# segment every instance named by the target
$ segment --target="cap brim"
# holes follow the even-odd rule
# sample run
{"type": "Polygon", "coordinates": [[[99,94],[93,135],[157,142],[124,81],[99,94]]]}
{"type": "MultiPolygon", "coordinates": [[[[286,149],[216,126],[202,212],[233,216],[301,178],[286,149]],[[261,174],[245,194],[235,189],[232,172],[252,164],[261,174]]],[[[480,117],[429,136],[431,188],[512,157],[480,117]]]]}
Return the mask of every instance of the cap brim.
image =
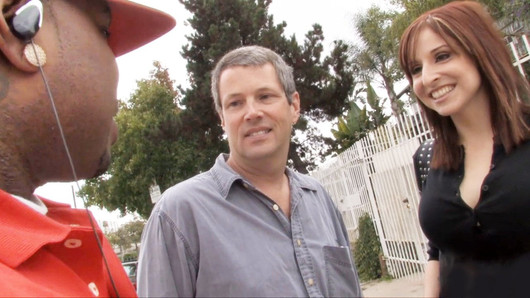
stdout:
{"type": "Polygon", "coordinates": [[[109,6],[111,10],[111,22],[109,30],[110,36],[108,39],[108,43],[116,57],[125,54],[150,42],[171,30],[176,25],[176,21],[169,15],[161,11],[133,2],[125,0],[108,0],[109,6]]]}

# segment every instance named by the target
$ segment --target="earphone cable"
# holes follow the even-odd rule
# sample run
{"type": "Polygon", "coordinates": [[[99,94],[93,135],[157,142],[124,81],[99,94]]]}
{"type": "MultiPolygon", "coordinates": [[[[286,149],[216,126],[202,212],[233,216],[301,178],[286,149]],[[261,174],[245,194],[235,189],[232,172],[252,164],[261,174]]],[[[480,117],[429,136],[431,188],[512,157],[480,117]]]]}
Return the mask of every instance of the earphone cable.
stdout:
{"type": "MultiPolygon", "coordinates": [[[[38,67],[51,103],[51,106],[54,113],[55,119],[57,123],[62,140],[64,148],[66,152],[73,176],[76,185],[78,190],[80,189],[76,172],[74,165],[64,133],[62,127],[51,90],[45,75],[37,53],[33,39],[31,39],[30,42],[32,46],[35,56],[37,60],[38,67]]],[[[103,250],[102,244],[100,239],[97,233],[95,225],[91,215],[88,209],[86,201],[83,198],[83,203],[93,232],[96,240],[103,259],[108,274],[113,288],[117,296],[120,297],[112,275],[109,267],[107,259],[103,250]]]]}

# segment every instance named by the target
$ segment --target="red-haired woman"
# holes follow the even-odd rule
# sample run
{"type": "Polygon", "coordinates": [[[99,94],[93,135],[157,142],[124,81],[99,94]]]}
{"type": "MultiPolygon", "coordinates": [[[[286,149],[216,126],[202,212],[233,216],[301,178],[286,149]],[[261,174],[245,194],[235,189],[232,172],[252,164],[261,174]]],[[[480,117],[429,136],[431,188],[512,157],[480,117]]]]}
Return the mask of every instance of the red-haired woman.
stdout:
{"type": "Polygon", "coordinates": [[[421,226],[429,241],[429,260],[426,271],[425,296],[491,297],[528,296],[528,273],[530,266],[530,127],[529,85],[513,66],[502,35],[496,27],[494,21],[481,4],[471,1],[456,1],[427,12],[414,21],[402,35],[400,47],[400,63],[432,128],[434,142],[424,143],[415,154],[415,164],[430,170],[421,180],[422,198],[418,212],[421,226]]]}

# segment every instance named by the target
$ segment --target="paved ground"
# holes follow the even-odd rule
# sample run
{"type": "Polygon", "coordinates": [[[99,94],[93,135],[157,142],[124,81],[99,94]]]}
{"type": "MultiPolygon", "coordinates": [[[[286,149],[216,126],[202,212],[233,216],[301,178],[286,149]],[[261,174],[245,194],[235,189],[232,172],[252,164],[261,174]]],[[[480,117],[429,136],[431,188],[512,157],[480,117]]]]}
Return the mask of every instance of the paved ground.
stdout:
{"type": "Polygon", "coordinates": [[[420,278],[407,279],[406,277],[401,279],[396,279],[385,281],[373,281],[361,284],[362,291],[365,297],[423,297],[423,280],[420,278]]]}

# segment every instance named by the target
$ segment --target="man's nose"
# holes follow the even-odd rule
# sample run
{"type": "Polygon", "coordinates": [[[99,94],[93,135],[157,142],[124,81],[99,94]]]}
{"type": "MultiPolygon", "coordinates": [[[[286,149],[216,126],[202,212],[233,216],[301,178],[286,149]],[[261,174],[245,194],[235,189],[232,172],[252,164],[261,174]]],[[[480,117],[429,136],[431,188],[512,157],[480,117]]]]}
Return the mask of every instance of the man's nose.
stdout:
{"type": "Polygon", "coordinates": [[[263,114],[261,107],[261,106],[257,100],[253,99],[248,99],[246,107],[245,120],[250,120],[261,117],[263,114]]]}

